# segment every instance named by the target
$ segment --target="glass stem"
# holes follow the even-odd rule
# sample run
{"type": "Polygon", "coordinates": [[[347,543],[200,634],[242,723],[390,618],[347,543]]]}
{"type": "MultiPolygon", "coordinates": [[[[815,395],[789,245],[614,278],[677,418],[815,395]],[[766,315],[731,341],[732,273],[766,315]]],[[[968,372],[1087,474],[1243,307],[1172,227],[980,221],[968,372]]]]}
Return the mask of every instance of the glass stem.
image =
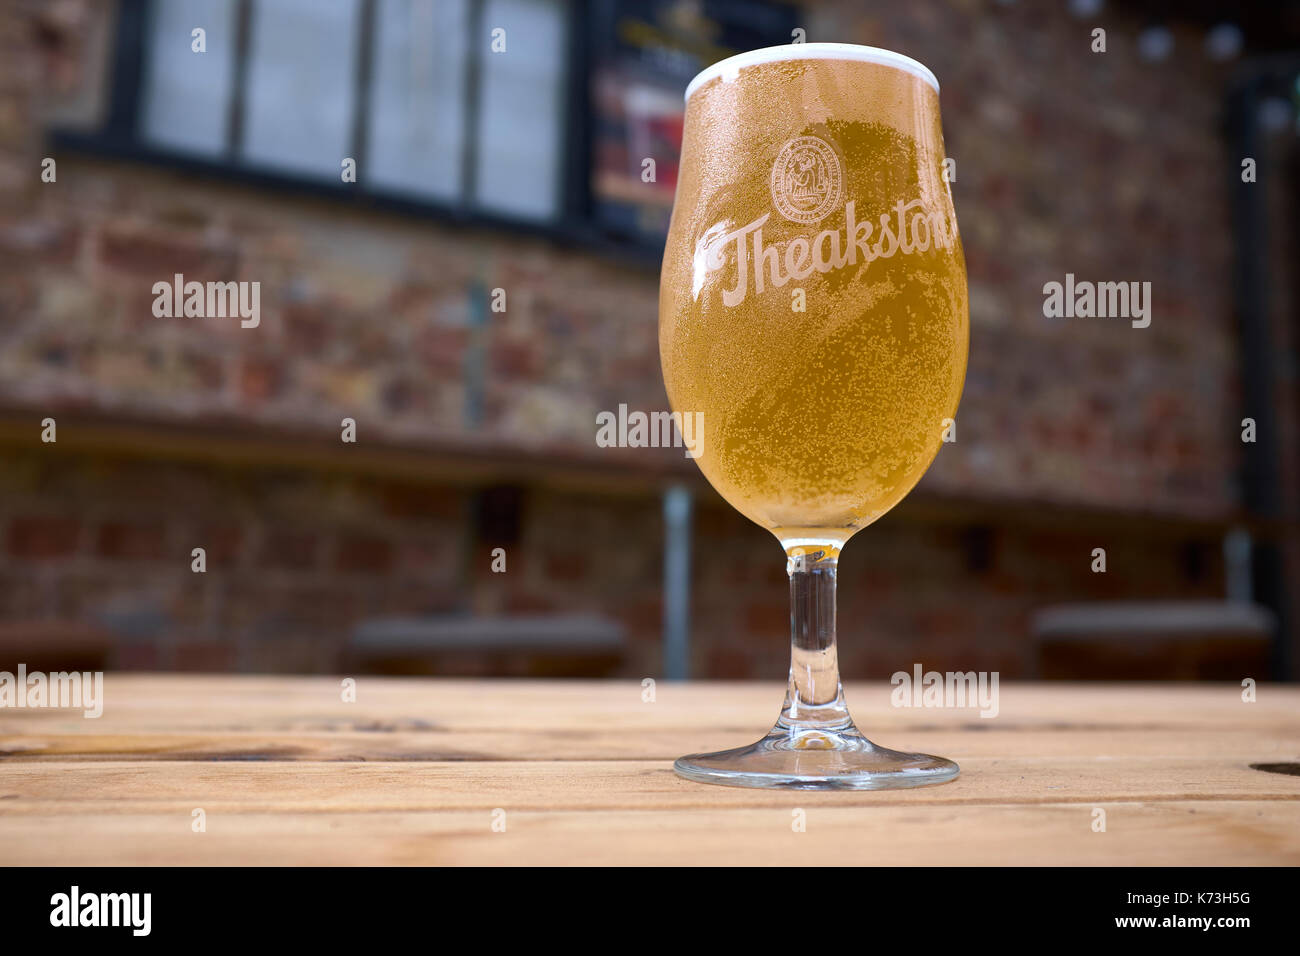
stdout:
{"type": "Polygon", "coordinates": [[[777,727],[793,732],[821,730],[829,732],[853,727],[845,702],[838,666],[836,638],[836,584],[839,546],[828,543],[824,545],[801,544],[787,549],[787,570],[790,582],[791,608],[791,663],[787,695],[777,727]]]}

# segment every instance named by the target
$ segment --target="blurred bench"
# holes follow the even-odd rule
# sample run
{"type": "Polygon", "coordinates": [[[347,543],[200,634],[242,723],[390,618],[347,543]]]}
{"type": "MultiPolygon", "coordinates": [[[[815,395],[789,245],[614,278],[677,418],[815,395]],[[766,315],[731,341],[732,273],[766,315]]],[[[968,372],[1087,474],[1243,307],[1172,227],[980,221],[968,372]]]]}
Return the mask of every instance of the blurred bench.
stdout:
{"type": "Polygon", "coordinates": [[[459,676],[608,677],[622,663],[625,653],[625,634],[621,623],[599,616],[551,616],[477,617],[464,614],[432,617],[375,619],[359,624],[348,647],[347,664],[358,672],[416,675],[459,676]]]}
{"type": "Polygon", "coordinates": [[[1049,679],[1122,680],[1240,680],[1246,676],[1264,680],[1269,674],[1270,644],[1275,626],[1274,616],[1262,606],[1241,602],[1188,601],[1184,602],[1121,602],[1063,605],[1045,608],[1033,615],[1032,630],[1037,646],[1038,677],[1049,679]]]}

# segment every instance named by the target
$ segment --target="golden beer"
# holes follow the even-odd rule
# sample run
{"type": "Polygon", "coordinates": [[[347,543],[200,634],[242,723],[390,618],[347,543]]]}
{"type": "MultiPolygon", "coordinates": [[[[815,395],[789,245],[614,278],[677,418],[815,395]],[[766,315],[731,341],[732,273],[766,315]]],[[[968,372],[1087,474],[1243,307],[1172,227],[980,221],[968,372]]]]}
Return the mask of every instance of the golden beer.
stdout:
{"type": "Polygon", "coordinates": [[[667,393],[675,412],[702,413],[707,438],[696,461],[715,488],[737,509],[784,540],[837,537],[840,542],[896,505],[918,481],[936,454],[957,409],[967,362],[968,308],[965,268],[944,163],[938,92],[922,74],[886,61],[818,56],[791,46],[788,58],[764,59],[698,80],[687,101],[681,170],[662,272],[660,299],[660,350],[667,393]]]}
{"type": "Polygon", "coordinates": [[[792,605],[789,685],[781,715],[769,734],[750,746],[678,758],[673,769],[691,780],[736,786],[808,789],[881,789],[944,782],[960,772],[950,759],[882,749],[859,732],[849,714],[837,668],[836,587],[839,552],[849,537],[896,505],[919,480],[952,428],[968,362],[968,303],[964,262],[945,166],[937,81],[926,67],[897,53],[841,44],[802,44],[744,53],[703,71],[688,87],[681,167],[661,277],[660,350],[667,392],[678,420],[697,422],[696,460],[709,481],[738,510],[776,535],[786,552],[792,605]]]}

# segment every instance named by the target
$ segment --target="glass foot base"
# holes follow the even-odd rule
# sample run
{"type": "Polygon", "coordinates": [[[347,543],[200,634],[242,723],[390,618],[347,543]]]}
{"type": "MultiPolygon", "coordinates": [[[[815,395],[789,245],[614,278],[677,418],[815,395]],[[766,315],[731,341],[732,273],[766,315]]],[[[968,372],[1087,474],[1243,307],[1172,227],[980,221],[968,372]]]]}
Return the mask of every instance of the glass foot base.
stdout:
{"type": "Polygon", "coordinates": [[[896,752],[874,745],[854,727],[836,730],[812,730],[788,728],[778,724],[766,737],[749,746],[712,753],[688,755],[675,760],[674,769],[681,776],[699,782],[741,787],[811,790],[874,790],[912,787],[945,782],[958,776],[960,767],[948,759],[922,754],[896,752]]]}

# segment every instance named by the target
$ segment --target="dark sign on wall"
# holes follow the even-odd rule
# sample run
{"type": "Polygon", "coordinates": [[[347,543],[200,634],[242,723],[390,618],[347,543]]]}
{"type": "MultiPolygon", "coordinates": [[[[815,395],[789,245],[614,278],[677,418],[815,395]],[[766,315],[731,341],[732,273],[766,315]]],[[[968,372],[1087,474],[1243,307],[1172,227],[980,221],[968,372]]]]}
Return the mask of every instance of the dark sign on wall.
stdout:
{"type": "Polygon", "coordinates": [[[711,64],[739,52],[790,42],[797,22],[797,7],[786,3],[763,3],[752,0],[604,0],[593,5],[592,44],[592,204],[596,221],[611,233],[646,242],[657,242],[666,233],[674,194],[681,143],[685,88],[694,75],[711,64]]]}

